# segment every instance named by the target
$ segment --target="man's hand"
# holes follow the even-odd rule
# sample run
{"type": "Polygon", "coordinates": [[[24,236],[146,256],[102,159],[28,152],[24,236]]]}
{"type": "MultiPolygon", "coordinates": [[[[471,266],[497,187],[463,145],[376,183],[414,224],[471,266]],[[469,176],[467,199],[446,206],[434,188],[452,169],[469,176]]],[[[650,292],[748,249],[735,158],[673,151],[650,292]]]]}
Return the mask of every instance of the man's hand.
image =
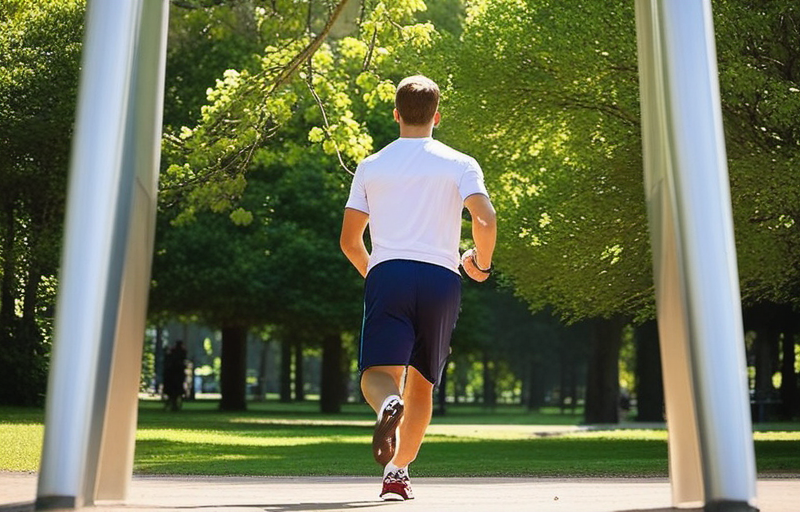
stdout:
{"type": "Polygon", "coordinates": [[[491,274],[491,271],[487,269],[482,269],[477,265],[475,249],[469,249],[463,253],[461,260],[461,264],[466,274],[472,279],[478,282],[482,282],[488,279],[491,274]]]}

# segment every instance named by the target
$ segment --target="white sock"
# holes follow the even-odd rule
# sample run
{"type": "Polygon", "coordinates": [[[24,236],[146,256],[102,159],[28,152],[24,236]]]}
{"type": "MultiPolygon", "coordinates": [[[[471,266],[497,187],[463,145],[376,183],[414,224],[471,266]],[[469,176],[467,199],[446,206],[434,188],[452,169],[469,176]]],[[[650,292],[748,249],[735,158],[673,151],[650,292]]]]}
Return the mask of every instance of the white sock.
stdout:
{"type": "Polygon", "coordinates": [[[385,466],[384,471],[384,477],[385,477],[391,472],[396,472],[399,470],[403,470],[407,475],[407,467],[400,467],[396,466],[393,462],[390,462],[385,466]]]}
{"type": "Polygon", "coordinates": [[[401,401],[401,397],[395,394],[392,394],[387,397],[382,404],[377,414],[378,416],[379,421],[382,413],[390,401],[395,400],[401,401]]]}

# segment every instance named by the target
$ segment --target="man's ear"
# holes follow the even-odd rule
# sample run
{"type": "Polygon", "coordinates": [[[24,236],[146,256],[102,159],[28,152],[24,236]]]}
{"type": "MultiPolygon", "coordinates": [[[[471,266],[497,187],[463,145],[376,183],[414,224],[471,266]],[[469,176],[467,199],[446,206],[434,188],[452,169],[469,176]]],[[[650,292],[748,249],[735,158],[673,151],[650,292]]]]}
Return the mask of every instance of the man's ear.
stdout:
{"type": "Polygon", "coordinates": [[[395,107],[393,110],[393,117],[395,121],[395,122],[399,123],[400,121],[400,117],[399,112],[395,107]]]}
{"type": "Polygon", "coordinates": [[[441,119],[441,115],[439,111],[437,110],[434,115],[433,121],[435,122],[433,123],[434,127],[437,127],[440,123],[441,119]]]}

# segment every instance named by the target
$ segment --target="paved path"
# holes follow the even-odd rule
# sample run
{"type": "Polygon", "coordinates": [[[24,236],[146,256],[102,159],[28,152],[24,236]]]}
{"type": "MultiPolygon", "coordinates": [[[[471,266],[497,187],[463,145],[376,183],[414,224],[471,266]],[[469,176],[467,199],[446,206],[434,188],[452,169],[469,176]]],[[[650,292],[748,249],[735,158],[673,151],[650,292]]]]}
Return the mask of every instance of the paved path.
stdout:
{"type": "MultiPolygon", "coordinates": [[[[381,502],[377,496],[379,483],[375,478],[349,477],[149,477],[135,476],[128,501],[124,504],[102,503],[90,510],[113,512],[185,512],[189,511],[272,512],[320,511],[441,512],[665,512],[671,509],[670,487],[667,479],[653,478],[607,479],[481,478],[456,479],[452,478],[418,478],[413,480],[416,500],[399,503],[381,502]]],[[[800,478],[771,478],[758,481],[759,505],[761,512],[797,512],[800,508],[800,478]]],[[[0,472],[0,512],[31,512],[36,488],[36,474],[0,472]]]]}

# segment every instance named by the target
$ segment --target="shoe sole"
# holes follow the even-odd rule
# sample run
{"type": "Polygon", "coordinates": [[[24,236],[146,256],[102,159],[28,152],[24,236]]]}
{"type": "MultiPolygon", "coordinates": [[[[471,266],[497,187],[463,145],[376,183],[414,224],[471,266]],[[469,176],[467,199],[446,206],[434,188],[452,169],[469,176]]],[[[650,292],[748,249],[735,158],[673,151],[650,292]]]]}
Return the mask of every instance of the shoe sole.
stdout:
{"type": "Polygon", "coordinates": [[[404,411],[404,405],[400,402],[396,407],[394,414],[388,417],[382,417],[380,422],[376,427],[373,437],[373,454],[375,459],[380,465],[385,467],[391,460],[394,455],[396,444],[396,431],[404,411]]]}

